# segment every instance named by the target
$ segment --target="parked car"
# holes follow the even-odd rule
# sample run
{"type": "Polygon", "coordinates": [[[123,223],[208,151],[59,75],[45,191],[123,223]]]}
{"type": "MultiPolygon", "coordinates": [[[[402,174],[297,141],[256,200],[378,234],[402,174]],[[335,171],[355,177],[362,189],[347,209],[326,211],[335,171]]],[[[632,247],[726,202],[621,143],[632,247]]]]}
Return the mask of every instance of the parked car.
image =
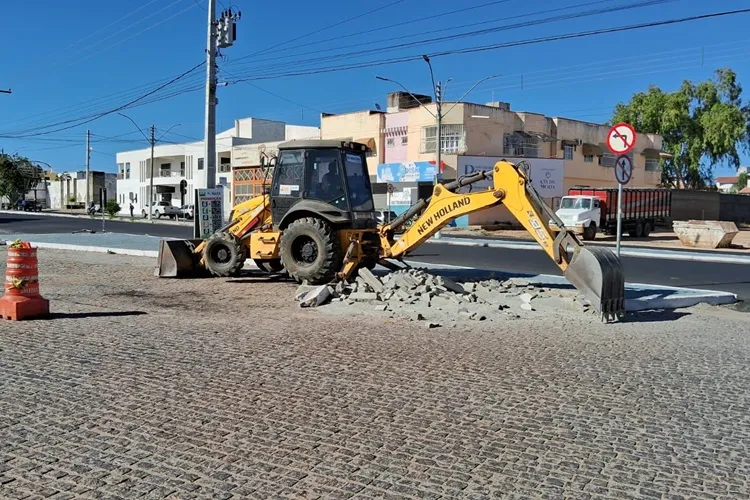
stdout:
{"type": "MultiPolygon", "coordinates": [[[[173,206],[170,202],[166,201],[160,201],[158,202],[154,202],[150,207],[152,211],[152,216],[160,219],[163,215],[173,219],[179,217],[181,213],[181,209],[177,206],[173,206]]],[[[148,211],[144,208],[142,211],[142,215],[144,218],[148,217],[148,211]]]]}
{"type": "Polygon", "coordinates": [[[38,203],[34,200],[20,200],[17,205],[17,209],[23,211],[41,211],[42,208],[41,203],[38,203]]]}
{"type": "Polygon", "coordinates": [[[181,218],[182,217],[186,219],[193,219],[194,217],[194,205],[183,205],[180,210],[181,214],[181,218]]]}

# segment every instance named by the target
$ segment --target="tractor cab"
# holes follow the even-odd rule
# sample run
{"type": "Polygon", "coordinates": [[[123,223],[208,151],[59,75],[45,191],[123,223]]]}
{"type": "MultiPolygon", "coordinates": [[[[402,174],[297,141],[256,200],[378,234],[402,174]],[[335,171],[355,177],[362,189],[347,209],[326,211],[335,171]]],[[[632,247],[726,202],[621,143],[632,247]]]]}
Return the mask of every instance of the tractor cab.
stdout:
{"type": "Polygon", "coordinates": [[[280,145],[270,190],[271,210],[274,229],[283,230],[291,222],[307,214],[324,219],[334,226],[341,226],[353,229],[374,229],[377,225],[371,186],[367,171],[366,155],[370,150],[363,144],[331,140],[289,141],[280,145]]]}

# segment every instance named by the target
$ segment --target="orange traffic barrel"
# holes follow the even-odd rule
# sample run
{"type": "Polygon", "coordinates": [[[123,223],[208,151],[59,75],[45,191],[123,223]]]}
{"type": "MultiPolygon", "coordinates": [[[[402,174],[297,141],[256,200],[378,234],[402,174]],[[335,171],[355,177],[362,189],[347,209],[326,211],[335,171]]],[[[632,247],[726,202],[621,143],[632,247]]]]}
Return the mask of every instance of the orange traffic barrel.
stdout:
{"type": "Polygon", "coordinates": [[[44,317],[49,315],[49,301],[40,295],[38,276],[37,248],[32,248],[29,242],[16,242],[8,246],[8,251],[4,295],[0,300],[0,318],[11,320],[20,320],[44,317]]]}

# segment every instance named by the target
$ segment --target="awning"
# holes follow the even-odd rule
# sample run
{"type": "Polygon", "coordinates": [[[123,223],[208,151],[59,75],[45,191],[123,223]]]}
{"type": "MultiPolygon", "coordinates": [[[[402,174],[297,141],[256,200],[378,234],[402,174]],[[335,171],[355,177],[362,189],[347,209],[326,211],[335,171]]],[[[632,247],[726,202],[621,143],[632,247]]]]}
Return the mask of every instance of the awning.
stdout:
{"type": "Polygon", "coordinates": [[[366,137],[368,138],[359,138],[354,140],[353,142],[364,144],[370,149],[373,155],[376,155],[377,153],[376,147],[376,143],[375,139],[371,137],[366,137]]]}
{"type": "Polygon", "coordinates": [[[583,155],[588,156],[601,156],[605,150],[603,146],[599,144],[587,143],[582,144],[582,151],[583,155]]]}
{"type": "Polygon", "coordinates": [[[543,133],[537,132],[530,132],[521,130],[517,130],[513,133],[525,137],[532,137],[537,138],[544,142],[555,142],[558,140],[557,138],[543,133]]]}
{"type": "Polygon", "coordinates": [[[674,156],[668,153],[667,153],[655,148],[646,148],[640,153],[644,156],[650,158],[659,158],[668,159],[674,156]]]}

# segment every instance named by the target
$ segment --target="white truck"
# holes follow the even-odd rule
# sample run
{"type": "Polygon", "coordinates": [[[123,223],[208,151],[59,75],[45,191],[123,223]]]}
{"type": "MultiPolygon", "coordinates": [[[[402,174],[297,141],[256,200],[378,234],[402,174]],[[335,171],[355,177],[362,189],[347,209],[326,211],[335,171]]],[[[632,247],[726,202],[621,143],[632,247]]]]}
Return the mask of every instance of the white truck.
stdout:
{"type": "MultiPolygon", "coordinates": [[[[568,195],[563,197],[556,214],[567,229],[582,235],[584,240],[594,240],[598,231],[611,236],[617,233],[617,188],[584,188],[570,188],[568,195]]],[[[669,190],[657,188],[625,188],[623,192],[622,209],[622,231],[632,237],[647,237],[658,224],[667,225],[671,212],[671,194],[669,190]]],[[[554,221],[550,221],[550,225],[553,230],[558,228],[554,221]]]]}
{"type": "MultiPolygon", "coordinates": [[[[161,218],[162,216],[166,216],[172,219],[178,218],[181,214],[181,210],[180,207],[174,206],[168,201],[160,201],[158,202],[153,202],[150,208],[153,212],[152,217],[161,218]]],[[[148,212],[146,207],[142,211],[142,217],[144,218],[148,217],[148,212]]]]}

